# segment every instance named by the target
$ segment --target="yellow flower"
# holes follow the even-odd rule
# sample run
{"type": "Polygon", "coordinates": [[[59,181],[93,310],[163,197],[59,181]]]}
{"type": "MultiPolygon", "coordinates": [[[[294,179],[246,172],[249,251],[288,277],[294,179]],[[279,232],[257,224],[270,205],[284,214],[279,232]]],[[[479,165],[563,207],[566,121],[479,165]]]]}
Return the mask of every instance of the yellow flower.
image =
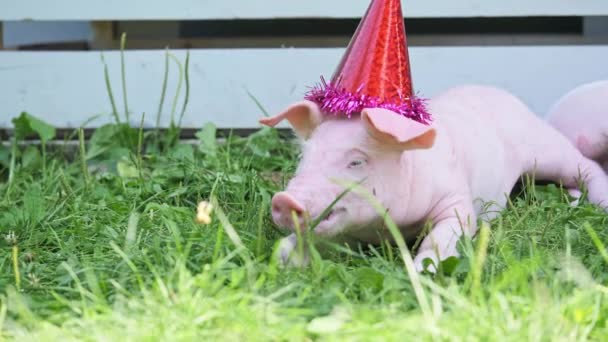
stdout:
{"type": "Polygon", "coordinates": [[[207,225],[211,223],[211,215],[213,208],[212,204],[208,202],[204,201],[203,201],[198,204],[197,210],[196,221],[198,224],[202,224],[207,225]]]}

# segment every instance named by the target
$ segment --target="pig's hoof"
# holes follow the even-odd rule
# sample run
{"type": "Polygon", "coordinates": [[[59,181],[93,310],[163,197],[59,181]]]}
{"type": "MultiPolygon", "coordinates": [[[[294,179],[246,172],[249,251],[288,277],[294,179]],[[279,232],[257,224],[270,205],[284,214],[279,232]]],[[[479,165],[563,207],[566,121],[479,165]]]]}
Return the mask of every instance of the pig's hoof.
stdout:
{"type": "Polygon", "coordinates": [[[278,254],[279,262],[283,267],[296,267],[300,268],[308,266],[309,261],[309,257],[305,251],[301,252],[297,250],[297,241],[296,237],[292,235],[283,239],[280,241],[278,254]]]}
{"type": "Polygon", "coordinates": [[[579,204],[580,199],[582,196],[582,192],[578,189],[569,189],[568,191],[569,195],[575,199],[574,201],[569,204],[573,207],[577,207],[579,204]]]}
{"type": "Polygon", "coordinates": [[[414,259],[414,263],[416,270],[420,273],[424,271],[427,271],[432,273],[436,273],[437,269],[436,267],[439,265],[439,260],[437,254],[434,250],[423,250],[418,253],[414,259]],[[429,265],[425,267],[426,263],[429,265]],[[425,260],[429,259],[429,261],[425,260]]]}

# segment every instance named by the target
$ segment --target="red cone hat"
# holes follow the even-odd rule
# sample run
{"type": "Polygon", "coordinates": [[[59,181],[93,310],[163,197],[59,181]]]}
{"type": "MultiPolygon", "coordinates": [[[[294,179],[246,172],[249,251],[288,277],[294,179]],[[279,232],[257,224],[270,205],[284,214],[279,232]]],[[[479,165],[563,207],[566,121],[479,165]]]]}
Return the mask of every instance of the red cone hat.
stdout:
{"type": "Polygon", "coordinates": [[[432,118],[426,110],[424,100],[414,97],[413,88],[401,0],[372,0],[367,12],[360,23],[329,85],[323,78],[321,83],[306,94],[306,99],[316,102],[324,113],[350,116],[367,108],[384,108],[422,123],[428,124],[432,118]]]}

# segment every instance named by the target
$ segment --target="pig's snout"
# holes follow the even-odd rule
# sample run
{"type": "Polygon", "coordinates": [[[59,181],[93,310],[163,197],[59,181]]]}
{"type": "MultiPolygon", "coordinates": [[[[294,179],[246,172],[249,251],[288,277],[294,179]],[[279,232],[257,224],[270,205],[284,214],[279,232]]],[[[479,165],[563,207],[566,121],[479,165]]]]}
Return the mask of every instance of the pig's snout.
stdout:
{"type": "Polygon", "coordinates": [[[298,202],[295,198],[286,192],[280,192],[275,195],[272,200],[272,216],[275,223],[280,226],[286,228],[290,228],[295,227],[294,218],[294,213],[301,230],[303,227],[303,218],[305,210],[304,206],[298,202]]]}

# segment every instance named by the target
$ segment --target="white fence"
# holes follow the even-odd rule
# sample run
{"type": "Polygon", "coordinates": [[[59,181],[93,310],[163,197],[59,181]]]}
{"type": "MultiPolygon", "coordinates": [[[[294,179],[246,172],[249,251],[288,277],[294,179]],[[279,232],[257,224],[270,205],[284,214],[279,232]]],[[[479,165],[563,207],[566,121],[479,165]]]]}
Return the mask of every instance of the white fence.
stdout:
{"type": "MultiPolygon", "coordinates": [[[[3,20],[166,20],[199,19],[251,19],[274,18],[349,18],[360,17],[369,5],[369,0],[309,0],[305,1],[285,0],[175,0],[170,2],[164,1],[136,0],[106,0],[102,1],[56,0],[51,2],[43,0],[2,0],[3,20]]],[[[608,7],[605,0],[512,0],[508,1],[492,0],[409,0],[403,2],[405,15],[410,18],[475,17],[548,16],[608,16],[608,7]]]]}
{"type": "MultiPolygon", "coordinates": [[[[120,112],[123,106],[120,67],[120,52],[115,49],[121,31],[126,30],[129,38],[127,45],[139,47],[125,52],[128,103],[133,123],[138,124],[142,114],[146,114],[146,127],[155,125],[164,73],[165,54],[160,45],[169,44],[179,48],[170,52],[183,63],[186,53],[183,47],[192,45],[190,60],[190,102],[182,124],[195,129],[210,120],[222,128],[255,128],[262,113],[252,96],[270,112],[275,112],[301,97],[308,87],[318,81],[321,74],[330,77],[352,32],[334,39],[316,33],[309,35],[298,33],[298,37],[284,37],[278,34],[289,20],[314,19],[318,22],[361,17],[370,0],[295,1],[275,0],[176,0],[172,1],[134,0],[127,1],[39,0],[0,0],[0,22],[6,22],[5,29],[15,22],[91,22],[93,36],[90,41],[93,51],[71,51],[23,50],[9,46],[0,51],[0,127],[11,127],[10,119],[24,110],[43,118],[58,127],[79,127],[93,117],[100,116],[86,125],[92,128],[112,120],[110,103],[107,94],[100,48],[113,48],[103,53],[109,68],[115,98],[120,112]],[[178,21],[193,20],[236,22],[245,19],[249,25],[262,21],[277,21],[276,37],[243,35],[198,39],[180,39],[178,21]],[[293,42],[298,47],[279,47],[282,41],[293,42]]],[[[608,0],[462,0],[412,0],[403,2],[407,23],[414,19],[476,20],[486,18],[482,23],[514,18],[557,17],[557,22],[580,18],[581,32],[523,34],[505,32],[494,34],[414,34],[411,40],[411,58],[416,90],[423,95],[430,96],[451,86],[463,83],[486,83],[504,87],[518,95],[541,116],[561,94],[581,83],[608,78],[608,20],[608,0]]],[[[178,82],[176,65],[172,60],[161,125],[167,126],[171,114],[171,106],[178,82]]],[[[5,30],[4,36],[18,33],[5,30]]]]}

